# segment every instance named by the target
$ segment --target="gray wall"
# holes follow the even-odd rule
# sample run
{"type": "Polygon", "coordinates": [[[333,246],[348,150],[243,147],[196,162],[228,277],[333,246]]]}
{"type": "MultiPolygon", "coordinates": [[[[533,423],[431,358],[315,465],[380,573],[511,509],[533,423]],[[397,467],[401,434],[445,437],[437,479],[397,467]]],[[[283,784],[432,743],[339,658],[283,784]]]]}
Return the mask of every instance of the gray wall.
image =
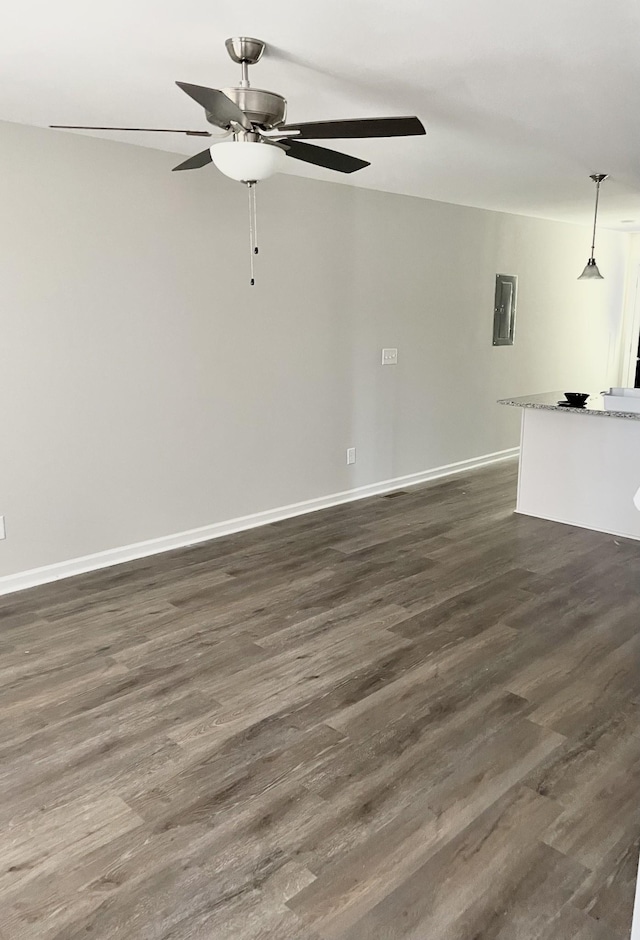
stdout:
{"type": "Polygon", "coordinates": [[[256,287],[248,287],[246,192],[212,169],[172,175],[169,170],[179,159],[168,153],[5,123],[0,128],[1,439],[0,514],[5,514],[8,536],[0,545],[1,576],[510,448],[519,442],[519,414],[494,403],[500,397],[558,388],[597,390],[614,379],[628,237],[602,232],[597,256],[607,280],[596,284],[575,281],[588,256],[589,229],[278,175],[258,191],[260,250],[256,287]],[[494,273],[518,273],[520,293],[515,347],[491,347],[494,273]],[[380,366],[381,347],[398,346],[399,366],[380,366]],[[358,464],[345,466],[345,448],[357,446],[358,464]]]}

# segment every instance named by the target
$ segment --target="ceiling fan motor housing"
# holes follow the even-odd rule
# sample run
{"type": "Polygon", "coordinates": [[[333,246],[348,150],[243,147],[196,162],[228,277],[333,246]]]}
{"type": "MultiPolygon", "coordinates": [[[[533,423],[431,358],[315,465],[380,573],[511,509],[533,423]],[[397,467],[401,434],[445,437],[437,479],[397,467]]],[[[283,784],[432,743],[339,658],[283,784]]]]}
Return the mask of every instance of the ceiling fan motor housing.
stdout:
{"type": "MultiPolygon", "coordinates": [[[[252,87],[231,87],[222,89],[225,95],[235,102],[253,124],[266,130],[274,128],[284,123],[286,116],[287,101],[284,97],[276,93],[252,87]]],[[[207,118],[212,124],[210,117],[207,113],[207,118]]]]}

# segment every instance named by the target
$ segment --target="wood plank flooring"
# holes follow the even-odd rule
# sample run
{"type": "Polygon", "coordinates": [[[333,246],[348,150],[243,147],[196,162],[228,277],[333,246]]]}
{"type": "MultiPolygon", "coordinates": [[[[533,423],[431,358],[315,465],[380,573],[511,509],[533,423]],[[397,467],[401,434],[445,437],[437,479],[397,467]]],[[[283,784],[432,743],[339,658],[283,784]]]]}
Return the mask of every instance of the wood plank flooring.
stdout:
{"type": "Polygon", "coordinates": [[[629,935],[640,835],[640,544],[513,514],[516,465],[509,463],[351,504],[0,599],[0,940],[417,940],[622,940],[629,935]]]}

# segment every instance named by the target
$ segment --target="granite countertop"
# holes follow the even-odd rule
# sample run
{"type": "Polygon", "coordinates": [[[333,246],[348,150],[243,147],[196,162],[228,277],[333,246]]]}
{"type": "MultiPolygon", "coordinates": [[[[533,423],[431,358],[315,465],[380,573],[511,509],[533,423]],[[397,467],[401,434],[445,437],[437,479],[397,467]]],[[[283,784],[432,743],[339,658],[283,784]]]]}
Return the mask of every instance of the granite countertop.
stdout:
{"type": "Polygon", "coordinates": [[[640,420],[640,413],[605,410],[602,394],[595,394],[590,396],[584,407],[571,407],[559,405],[558,402],[564,399],[564,392],[550,392],[541,394],[501,400],[497,403],[517,407],[559,411],[582,415],[593,415],[606,418],[640,420]]]}

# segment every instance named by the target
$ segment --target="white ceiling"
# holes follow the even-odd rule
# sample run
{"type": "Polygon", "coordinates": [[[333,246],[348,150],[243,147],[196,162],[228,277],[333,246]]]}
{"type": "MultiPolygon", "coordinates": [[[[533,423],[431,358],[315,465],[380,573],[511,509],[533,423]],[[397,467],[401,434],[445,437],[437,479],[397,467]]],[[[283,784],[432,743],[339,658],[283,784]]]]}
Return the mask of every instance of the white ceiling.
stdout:
{"type": "MultiPolygon", "coordinates": [[[[482,0],[182,0],[23,0],[5,7],[0,34],[0,119],[44,126],[53,123],[208,128],[199,107],[174,85],[175,80],[220,87],[236,83],[240,70],[227,56],[223,41],[231,35],[250,35],[266,40],[270,49],[250,74],[253,85],[282,93],[289,101],[289,121],[416,113],[427,127],[427,137],[325,143],[372,161],[372,166],[350,177],[288,161],[291,172],[365,187],[529,215],[587,223],[592,219],[594,192],[589,173],[609,172],[601,197],[601,223],[621,229],[640,230],[640,6],[636,0],[482,0]]],[[[203,148],[202,140],[171,135],[95,134],[187,155],[203,148]]],[[[217,172],[211,166],[193,173],[217,172]]]]}

